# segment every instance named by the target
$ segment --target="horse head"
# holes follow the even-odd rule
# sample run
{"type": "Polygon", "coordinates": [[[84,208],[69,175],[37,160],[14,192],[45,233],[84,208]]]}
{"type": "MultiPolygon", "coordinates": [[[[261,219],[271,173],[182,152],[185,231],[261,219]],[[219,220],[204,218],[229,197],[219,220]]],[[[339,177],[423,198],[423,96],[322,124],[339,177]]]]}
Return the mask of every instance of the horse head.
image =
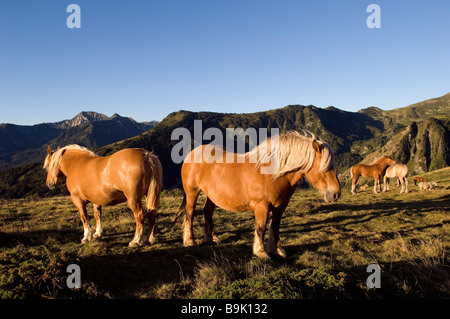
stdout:
{"type": "Polygon", "coordinates": [[[59,166],[61,157],[66,150],[58,148],[54,153],[48,145],[47,151],[47,156],[44,163],[44,169],[47,169],[47,173],[46,184],[48,188],[52,190],[55,189],[57,183],[59,178],[63,176],[59,166]]]}
{"type": "Polygon", "coordinates": [[[396,161],[391,158],[387,156],[383,156],[386,164],[390,166],[394,166],[396,163],[396,161]]]}
{"type": "Polygon", "coordinates": [[[336,202],[340,196],[341,190],[339,181],[335,171],[333,155],[329,147],[324,143],[313,140],[312,144],[315,154],[315,159],[312,167],[305,175],[309,182],[323,195],[325,202],[336,202]]]}

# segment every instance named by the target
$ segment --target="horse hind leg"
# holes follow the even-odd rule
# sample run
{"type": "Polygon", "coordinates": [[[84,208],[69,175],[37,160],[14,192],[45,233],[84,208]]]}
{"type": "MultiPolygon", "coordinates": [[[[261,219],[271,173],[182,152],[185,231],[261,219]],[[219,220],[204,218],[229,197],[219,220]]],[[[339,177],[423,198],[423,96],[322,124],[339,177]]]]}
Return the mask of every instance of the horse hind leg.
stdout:
{"type": "Polygon", "coordinates": [[[157,210],[155,209],[151,209],[146,212],[146,216],[149,222],[149,230],[148,243],[153,244],[155,241],[155,236],[154,238],[156,220],[157,214],[157,210]]]}
{"type": "Polygon", "coordinates": [[[398,180],[401,186],[400,193],[403,193],[404,191],[404,183],[403,178],[399,177],[398,176],[398,180]]]}
{"type": "Polygon", "coordinates": [[[408,178],[406,175],[403,179],[405,187],[404,194],[405,192],[405,194],[409,192],[408,187],[408,178]]]}
{"type": "Polygon", "coordinates": [[[353,170],[350,170],[350,173],[352,177],[352,194],[356,194],[356,182],[358,181],[359,175],[357,173],[353,173],[353,170]]]}
{"type": "Polygon", "coordinates": [[[375,176],[374,179],[374,193],[377,194],[378,192],[378,186],[380,187],[380,191],[381,191],[381,187],[380,178],[379,176],[375,176]]]}
{"type": "Polygon", "coordinates": [[[100,238],[102,235],[103,230],[101,224],[102,206],[100,205],[93,204],[94,210],[94,215],[96,222],[96,230],[94,234],[93,233],[93,238],[100,238]]]}
{"type": "Polygon", "coordinates": [[[351,192],[352,194],[356,194],[356,184],[359,177],[360,176],[353,175],[352,178],[352,185],[351,192]]]}
{"type": "Polygon", "coordinates": [[[220,240],[217,236],[215,232],[214,226],[212,218],[214,210],[216,206],[211,200],[207,197],[203,210],[205,222],[204,229],[204,242],[208,244],[217,243],[215,244],[220,244],[220,240]]]}
{"type": "Polygon", "coordinates": [[[128,203],[130,208],[133,212],[135,218],[136,224],[136,228],[135,235],[133,239],[129,244],[129,247],[136,247],[141,246],[145,243],[143,239],[143,232],[145,216],[144,213],[142,203],[141,201],[133,198],[132,198],[128,200],[128,203]]]}
{"type": "Polygon", "coordinates": [[[389,191],[389,177],[388,179],[386,175],[384,178],[384,187],[383,192],[389,191]]]}

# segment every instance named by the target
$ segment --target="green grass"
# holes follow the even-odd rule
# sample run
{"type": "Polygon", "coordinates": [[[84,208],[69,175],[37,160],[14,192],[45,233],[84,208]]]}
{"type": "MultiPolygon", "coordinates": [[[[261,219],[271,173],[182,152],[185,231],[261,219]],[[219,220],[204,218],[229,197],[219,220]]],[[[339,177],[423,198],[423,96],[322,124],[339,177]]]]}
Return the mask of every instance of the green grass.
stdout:
{"type": "MultiPolygon", "coordinates": [[[[173,228],[169,227],[182,200],[182,193],[176,190],[163,192],[157,224],[156,242],[152,245],[134,249],[126,247],[134,235],[135,225],[132,213],[125,204],[104,208],[103,220],[104,236],[85,245],[80,244],[83,232],[78,213],[68,197],[58,197],[40,200],[28,199],[0,201],[0,298],[275,298],[450,298],[449,248],[450,244],[450,167],[422,175],[429,180],[438,182],[439,188],[429,191],[420,191],[409,177],[410,193],[400,194],[394,185],[389,192],[374,195],[371,188],[352,196],[346,186],[338,203],[325,204],[315,189],[298,189],[286,210],[281,223],[281,238],[288,255],[286,260],[262,261],[252,257],[254,217],[252,212],[235,213],[217,209],[214,215],[216,230],[222,242],[220,246],[202,246],[203,224],[201,209],[204,197],[200,198],[194,225],[194,234],[199,245],[193,248],[183,248],[181,222],[173,228]],[[73,263],[80,265],[82,288],[76,291],[66,288],[66,266],[73,263]],[[367,265],[377,262],[381,268],[381,288],[373,290],[366,287],[367,265]]],[[[94,229],[95,221],[91,217],[90,224],[94,229]]]]}

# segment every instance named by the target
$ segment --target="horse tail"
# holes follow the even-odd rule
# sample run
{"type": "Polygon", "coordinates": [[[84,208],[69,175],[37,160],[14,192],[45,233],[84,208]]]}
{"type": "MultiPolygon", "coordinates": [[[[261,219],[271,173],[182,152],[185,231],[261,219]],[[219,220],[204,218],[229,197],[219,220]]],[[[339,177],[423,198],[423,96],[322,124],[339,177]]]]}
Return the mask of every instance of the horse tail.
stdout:
{"type": "Polygon", "coordinates": [[[170,227],[173,227],[180,216],[185,212],[186,204],[186,195],[184,192],[184,195],[182,203],[179,208],[173,221],[170,227]]]}
{"type": "Polygon", "coordinates": [[[147,192],[146,201],[146,205],[147,211],[155,210],[159,207],[160,201],[160,194],[162,190],[163,186],[162,180],[163,174],[162,166],[157,156],[150,152],[146,153],[146,159],[149,164],[151,168],[150,177],[150,181],[149,186],[147,192]]]}

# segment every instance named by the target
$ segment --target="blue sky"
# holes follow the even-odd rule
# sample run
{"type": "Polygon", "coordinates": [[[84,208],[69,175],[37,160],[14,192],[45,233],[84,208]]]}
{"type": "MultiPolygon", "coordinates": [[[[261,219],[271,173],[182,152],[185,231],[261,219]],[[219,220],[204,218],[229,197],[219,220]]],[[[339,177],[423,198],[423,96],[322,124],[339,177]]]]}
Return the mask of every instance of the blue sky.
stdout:
{"type": "Polygon", "coordinates": [[[171,112],[181,110],[227,112],[253,112],[283,107],[290,104],[314,105],[318,107],[334,106],[344,110],[355,111],[370,106],[375,106],[388,110],[450,93],[450,1],[376,1],[339,1],[189,0],[108,1],[98,0],[29,0],[0,0],[0,123],[30,124],[57,121],[73,117],[82,110],[100,112],[110,116],[114,113],[132,117],[139,121],[161,120],[171,112]],[[81,29],[68,29],[66,7],[73,2],[81,7],[81,29]],[[381,7],[381,29],[368,29],[366,7],[373,2],[381,7]]]}

